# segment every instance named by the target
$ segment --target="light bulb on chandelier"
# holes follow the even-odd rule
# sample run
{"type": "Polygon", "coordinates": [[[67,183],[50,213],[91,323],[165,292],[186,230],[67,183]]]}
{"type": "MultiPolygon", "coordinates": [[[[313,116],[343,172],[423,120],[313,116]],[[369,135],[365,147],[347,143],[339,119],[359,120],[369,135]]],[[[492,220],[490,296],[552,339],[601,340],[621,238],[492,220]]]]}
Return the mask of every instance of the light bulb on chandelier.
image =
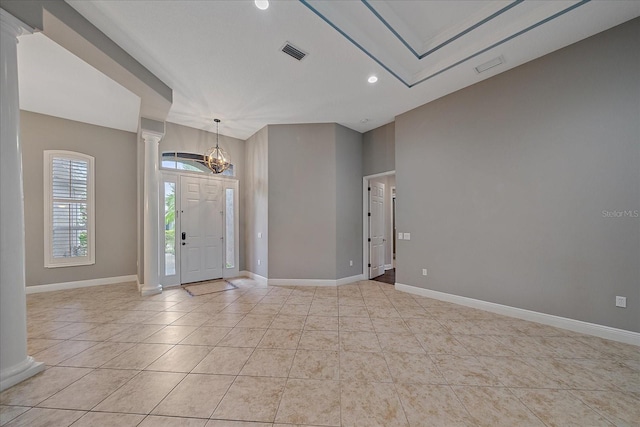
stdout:
{"type": "Polygon", "coordinates": [[[229,155],[223,149],[219,147],[219,127],[220,119],[215,118],[214,121],[216,124],[216,146],[210,149],[205,153],[204,157],[204,161],[207,167],[215,174],[219,174],[223,172],[229,168],[231,164],[229,155]]]}

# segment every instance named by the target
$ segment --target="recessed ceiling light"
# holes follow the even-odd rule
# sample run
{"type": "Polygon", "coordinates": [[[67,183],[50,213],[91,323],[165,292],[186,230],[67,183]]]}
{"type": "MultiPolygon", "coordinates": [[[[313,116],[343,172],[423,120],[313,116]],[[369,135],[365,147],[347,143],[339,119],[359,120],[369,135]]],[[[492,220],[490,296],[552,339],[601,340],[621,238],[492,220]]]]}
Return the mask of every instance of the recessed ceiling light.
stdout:
{"type": "Polygon", "coordinates": [[[266,10],[269,6],[269,1],[267,0],[255,0],[255,6],[261,10],[266,10]]]}
{"type": "Polygon", "coordinates": [[[374,84],[372,83],[376,83],[378,80],[377,76],[373,75],[368,78],[368,82],[374,84]]]}
{"type": "Polygon", "coordinates": [[[367,118],[365,118],[361,120],[361,123],[366,123],[370,120],[367,118]]]}

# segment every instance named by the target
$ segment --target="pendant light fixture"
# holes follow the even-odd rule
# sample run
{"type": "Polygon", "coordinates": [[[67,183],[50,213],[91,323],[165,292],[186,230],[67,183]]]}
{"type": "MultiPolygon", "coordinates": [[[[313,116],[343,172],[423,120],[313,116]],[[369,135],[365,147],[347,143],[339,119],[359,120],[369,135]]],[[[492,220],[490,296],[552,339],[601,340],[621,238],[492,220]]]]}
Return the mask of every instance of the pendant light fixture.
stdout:
{"type": "Polygon", "coordinates": [[[216,146],[208,150],[204,156],[204,161],[207,167],[215,174],[219,174],[223,172],[228,169],[231,164],[230,159],[228,155],[223,149],[219,147],[219,127],[220,119],[215,118],[214,121],[216,124],[216,146]]]}

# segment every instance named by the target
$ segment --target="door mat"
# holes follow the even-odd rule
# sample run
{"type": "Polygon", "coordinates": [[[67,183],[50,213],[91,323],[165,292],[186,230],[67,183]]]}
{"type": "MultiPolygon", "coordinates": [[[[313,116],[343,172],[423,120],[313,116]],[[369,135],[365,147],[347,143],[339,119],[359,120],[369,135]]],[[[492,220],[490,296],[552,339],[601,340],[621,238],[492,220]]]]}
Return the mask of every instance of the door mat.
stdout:
{"type": "Polygon", "coordinates": [[[200,283],[186,285],[182,287],[192,296],[197,296],[219,292],[235,289],[238,287],[225,280],[215,280],[217,281],[198,282],[200,283]]]}

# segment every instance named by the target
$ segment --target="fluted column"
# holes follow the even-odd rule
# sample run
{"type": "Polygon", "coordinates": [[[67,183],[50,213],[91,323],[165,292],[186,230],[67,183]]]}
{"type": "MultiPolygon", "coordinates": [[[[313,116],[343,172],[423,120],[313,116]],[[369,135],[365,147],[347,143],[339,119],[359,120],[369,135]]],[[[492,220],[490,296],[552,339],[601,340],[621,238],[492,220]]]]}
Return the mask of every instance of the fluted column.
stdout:
{"type": "Polygon", "coordinates": [[[0,392],[44,370],[44,365],[35,361],[27,353],[26,295],[25,282],[25,242],[23,185],[21,145],[19,135],[19,105],[17,55],[18,36],[31,31],[28,27],[4,10],[0,8],[0,192],[0,392]]]}
{"type": "Polygon", "coordinates": [[[145,147],[144,188],[144,211],[143,215],[144,227],[144,282],[139,290],[143,296],[156,294],[162,292],[162,286],[159,280],[159,262],[160,252],[159,241],[160,219],[159,196],[159,143],[164,134],[161,133],[149,131],[142,129],[142,136],[145,147]]]}

